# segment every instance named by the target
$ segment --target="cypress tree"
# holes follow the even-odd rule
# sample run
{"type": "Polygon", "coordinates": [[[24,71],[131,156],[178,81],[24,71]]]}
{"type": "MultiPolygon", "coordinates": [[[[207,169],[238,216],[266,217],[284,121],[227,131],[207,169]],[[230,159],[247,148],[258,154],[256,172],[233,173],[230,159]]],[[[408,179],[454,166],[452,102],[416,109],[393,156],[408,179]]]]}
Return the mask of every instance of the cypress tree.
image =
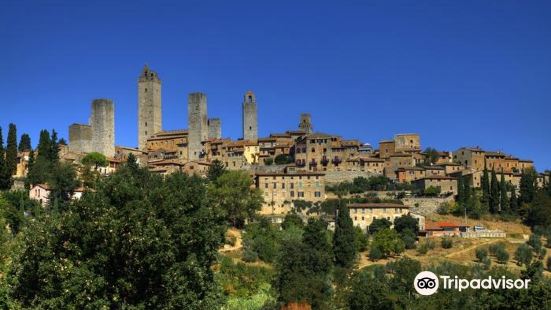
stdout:
{"type": "Polygon", "coordinates": [[[11,188],[12,182],[12,176],[7,167],[5,157],[5,152],[3,142],[2,129],[0,126],[0,190],[7,190],[11,188]]]}
{"type": "Polygon", "coordinates": [[[10,122],[8,132],[6,152],[6,166],[10,174],[15,174],[17,167],[17,142],[16,125],[10,122]]]}
{"type": "Polygon", "coordinates": [[[342,200],[339,200],[338,213],[336,217],[336,224],[333,242],[333,249],[335,257],[335,265],[344,268],[349,268],[353,266],[356,257],[355,240],[355,233],[352,220],[349,214],[349,210],[342,200]]]}
{"type": "Polygon", "coordinates": [[[481,185],[482,193],[481,202],[484,207],[488,207],[489,203],[490,189],[490,182],[487,167],[485,162],[483,173],[483,174],[481,178],[481,185]]]}
{"type": "Polygon", "coordinates": [[[496,213],[500,211],[499,205],[500,199],[500,191],[499,184],[498,182],[496,173],[494,169],[492,169],[491,176],[490,194],[489,197],[490,201],[489,206],[491,214],[492,213],[496,213]]]}
{"type": "Polygon", "coordinates": [[[528,170],[523,171],[520,182],[520,201],[526,203],[530,203],[534,199],[535,193],[535,174],[534,170],[530,169],[526,169],[528,170]]]}
{"type": "Polygon", "coordinates": [[[29,135],[25,133],[24,132],[21,136],[20,141],[18,147],[19,152],[30,151],[32,148],[31,143],[31,139],[29,135]]]}
{"type": "Polygon", "coordinates": [[[46,130],[41,130],[40,135],[38,147],[38,154],[36,155],[37,161],[39,158],[43,158],[49,161],[50,161],[51,149],[51,141],[49,132],[46,130]]]}
{"type": "Polygon", "coordinates": [[[59,143],[57,137],[57,133],[56,131],[52,129],[51,138],[51,143],[50,147],[51,147],[50,153],[50,157],[49,157],[52,164],[59,162],[59,143]]]}
{"type": "Polygon", "coordinates": [[[511,194],[509,206],[512,213],[517,214],[518,214],[518,211],[519,203],[517,198],[516,189],[514,186],[511,191],[511,194]]]}
{"type": "Polygon", "coordinates": [[[35,159],[34,150],[31,149],[29,154],[29,158],[27,168],[27,176],[25,179],[25,187],[28,191],[30,189],[30,185],[31,185],[29,178],[29,175],[31,171],[33,168],[35,159]]]}
{"type": "Polygon", "coordinates": [[[463,186],[464,180],[462,176],[458,178],[457,183],[458,181],[457,187],[458,191],[457,200],[456,200],[460,206],[464,207],[465,200],[464,185],[463,186]]]}
{"type": "Polygon", "coordinates": [[[506,183],[504,174],[502,171],[501,175],[500,190],[500,208],[502,212],[509,212],[509,202],[507,192],[507,183],[506,183]]]}

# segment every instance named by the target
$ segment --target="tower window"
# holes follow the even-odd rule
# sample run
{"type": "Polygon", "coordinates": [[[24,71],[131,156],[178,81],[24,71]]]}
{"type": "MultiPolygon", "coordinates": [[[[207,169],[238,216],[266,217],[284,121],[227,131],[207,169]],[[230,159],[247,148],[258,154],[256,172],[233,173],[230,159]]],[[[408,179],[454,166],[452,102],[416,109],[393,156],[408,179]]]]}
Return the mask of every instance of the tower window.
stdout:
{"type": "Polygon", "coordinates": [[[251,103],[252,103],[252,97],[250,94],[248,97],[248,102],[251,103]]]}
{"type": "Polygon", "coordinates": [[[147,88],[146,89],[145,87],[144,92],[147,92],[147,88]]]}
{"type": "Polygon", "coordinates": [[[147,122],[145,122],[145,126],[147,127],[147,122]]]}
{"type": "Polygon", "coordinates": [[[252,130],[252,126],[249,126],[249,130],[252,130]]]}

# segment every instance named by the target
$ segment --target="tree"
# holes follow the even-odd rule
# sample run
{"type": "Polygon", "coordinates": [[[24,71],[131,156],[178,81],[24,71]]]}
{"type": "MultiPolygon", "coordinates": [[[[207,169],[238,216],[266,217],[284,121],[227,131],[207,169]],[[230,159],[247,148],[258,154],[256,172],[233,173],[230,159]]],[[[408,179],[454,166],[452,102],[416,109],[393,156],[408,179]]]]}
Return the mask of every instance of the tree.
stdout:
{"type": "Polygon", "coordinates": [[[362,252],[366,250],[368,246],[369,240],[368,235],[359,227],[354,227],[355,229],[355,242],[356,252],[362,252]]]}
{"type": "Polygon", "coordinates": [[[503,212],[508,213],[510,212],[509,203],[508,191],[507,190],[508,184],[506,183],[504,174],[502,171],[501,175],[500,188],[500,210],[503,212]]]}
{"type": "Polygon", "coordinates": [[[387,228],[377,232],[374,236],[371,244],[371,248],[378,248],[382,254],[384,258],[391,256],[397,255],[403,252],[405,248],[404,242],[402,241],[400,237],[395,230],[387,228]]]}
{"type": "Polygon", "coordinates": [[[538,226],[543,227],[551,227],[551,197],[541,192],[536,194],[533,200],[528,209],[525,220],[526,224],[532,227],[538,226]]]}
{"type": "Polygon", "coordinates": [[[208,169],[207,174],[207,178],[212,182],[214,181],[223,174],[226,170],[226,169],[223,163],[219,160],[216,159],[211,162],[211,164],[208,169]]]}
{"type": "Polygon", "coordinates": [[[285,154],[280,154],[276,156],[274,160],[274,163],[278,165],[289,164],[294,162],[294,160],[292,156],[285,154]]]}
{"type": "Polygon", "coordinates": [[[259,189],[252,188],[253,183],[249,174],[245,171],[227,171],[215,180],[210,188],[210,193],[213,199],[213,203],[218,205],[225,214],[229,222],[235,227],[241,227],[247,219],[252,218],[255,214],[260,209],[263,202],[263,198],[259,189]]]}
{"type": "Polygon", "coordinates": [[[88,168],[92,167],[96,170],[100,167],[104,167],[108,165],[108,162],[106,156],[100,153],[96,152],[91,152],[84,156],[81,161],[83,165],[87,166],[88,168]]]}
{"type": "Polygon", "coordinates": [[[49,132],[46,130],[41,130],[37,150],[38,151],[37,158],[43,158],[47,160],[47,161],[51,161],[51,155],[52,143],[49,132]]]}
{"type": "Polygon", "coordinates": [[[51,191],[48,198],[50,207],[58,211],[62,211],[66,209],[73,196],[75,190],[79,185],[75,169],[69,163],[58,163],[54,168],[50,178],[48,182],[51,188],[51,191]]]}
{"type": "Polygon", "coordinates": [[[138,171],[139,167],[136,156],[132,153],[129,153],[127,157],[126,166],[132,171],[138,171]]]}
{"type": "Polygon", "coordinates": [[[451,238],[447,237],[446,237],[441,240],[441,244],[442,248],[447,249],[449,249],[453,247],[453,240],[451,238]]]}
{"type": "Polygon", "coordinates": [[[385,218],[377,218],[379,219],[374,219],[370,225],[369,226],[368,230],[371,235],[372,235],[384,229],[390,228],[392,226],[392,222],[385,218]]]}
{"type": "Polygon", "coordinates": [[[6,190],[10,189],[13,183],[12,176],[7,165],[7,163],[5,159],[5,151],[3,145],[2,129],[0,126],[0,190],[6,190]]]}
{"type": "Polygon", "coordinates": [[[68,205],[70,211],[52,215],[31,223],[28,228],[28,238],[21,238],[21,251],[17,259],[13,261],[10,283],[14,283],[10,296],[19,302],[22,308],[75,309],[109,309],[113,308],[136,309],[175,309],[184,306],[193,309],[215,309],[221,306],[212,268],[217,258],[217,250],[223,242],[225,229],[224,220],[211,205],[204,180],[197,177],[190,177],[180,173],[171,174],[165,178],[149,173],[145,168],[135,172],[123,166],[119,171],[102,180],[96,191],[85,193],[81,199],[68,205]]]}
{"type": "Polygon", "coordinates": [[[402,217],[397,217],[394,221],[394,229],[399,233],[401,233],[405,231],[405,230],[409,230],[417,235],[419,230],[418,221],[417,219],[413,217],[409,214],[405,215],[400,216],[402,217]]]}
{"type": "Polygon", "coordinates": [[[526,203],[531,203],[534,199],[536,192],[536,188],[535,184],[536,178],[536,172],[532,169],[527,169],[522,172],[520,183],[519,185],[520,189],[520,201],[526,203]]]}
{"type": "Polygon", "coordinates": [[[504,264],[509,260],[509,254],[505,249],[501,248],[499,248],[495,254],[496,258],[497,259],[499,263],[504,264]]]}
{"type": "Polygon", "coordinates": [[[515,260],[517,261],[517,265],[521,266],[523,264],[527,266],[529,265],[532,260],[532,249],[526,244],[521,244],[517,249],[515,253],[515,260]]]}
{"type": "Polygon", "coordinates": [[[511,192],[511,194],[509,204],[509,208],[513,214],[518,214],[519,204],[516,192],[516,188],[512,187],[511,192]]]}
{"type": "Polygon", "coordinates": [[[489,208],[491,213],[498,213],[500,210],[499,205],[500,199],[499,194],[500,196],[500,191],[498,182],[495,170],[493,169],[492,168],[491,175],[491,183],[490,187],[489,204],[489,208]]]}
{"type": "Polygon", "coordinates": [[[32,148],[31,143],[31,139],[29,135],[25,133],[23,133],[20,138],[20,141],[18,146],[18,150],[21,152],[27,151],[31,151],[32,148]]]}
{"type": "Polygon", "coordinates": [[[286,215],[281,225],[281,226],[283,229],[287,229],[293,226],[300,228],[304,227],[304,223],[302,219],[299,215],[292,213],[290,213],[286,215]]]}
{"type": "Polygon", "coordinates": [[[481,262],[486,258],[488,257],[488,252],[486,248],[484,248],[480,247],[476,249],[476,258],[477,258],[479,262],[481,262]]]}
{"type": "Polygon", "coordinates": [[[34,165],[35,159],[34,150],[31,149],[29,154],[29,158],[27,168],[27,174],[25,178],[25,182],[24,185],[26,190],[30,190],[30,187],[31,183],[30,183],[28,175],[29,175],[30,171],[32,171],[34,165]]]}
{"type": "Polygon", "coordinates": [[[350,292],[347,299],[348,303],[348,308],[353,310],[382,309],[392,309],[393,305],[391,299],[390,288],[389,290],[387,280],[384,276],[384,270],[377,270],[377,268],[383,269],[379,266],[375,266],[374,269],[363,269],[352,277],[350,292]]]}
{"type": "Polygon", "coordinates": [[[7,138],[6,155],[5,153],[6,161],[6,166],[10,174],[13,175],[16,173],[17,167],[17,140],[16,127],[14,123],[9,123],[9,129],[7,138]]]}
{"type": "Polygon", "coordinates": [[[341,200],[337,213],[335,227],[335,231],[333,239],[333,250],[335,257],[335,265],[344,268],[351,268],[353,265],[356,257],[355,238],[355,233],[353,223],[350,217],[348,208],[341,200]]]}
{"type": "Polygon", "coordinates": [[[56,131],[52,129],[51,137],[50,152],[49,158],[51,163],[55,165],[59,160],[59,144],[56,131]]]}
{"type": "Polygon", "coordinates": [[[490,181],[486,164],[484,161],[484,165],[483,174],[481,178],[481,185],[482,195],[481,200],[480,200],[484,208],[487,208],[489,206],[490,194],[490,181]]]}
{"type": "Polygon", "coordinates": [[[427,147],[424,152],[425,157],[424,160],[424,164],[427,165],[431,165],[436,163],[439,157],[439,153],[438,152],[435,148],[427,147]]]}

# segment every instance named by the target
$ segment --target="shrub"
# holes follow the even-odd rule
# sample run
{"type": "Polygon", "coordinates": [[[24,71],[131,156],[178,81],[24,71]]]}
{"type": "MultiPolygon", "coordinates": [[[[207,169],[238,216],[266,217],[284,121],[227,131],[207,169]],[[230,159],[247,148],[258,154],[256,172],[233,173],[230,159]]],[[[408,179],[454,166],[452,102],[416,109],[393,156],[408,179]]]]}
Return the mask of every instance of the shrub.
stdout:
{"type": "Polygon", "coordinates": [[[243,261],[248,262],[254,262],[258,260],[258,255],[255,251],[251,250],[253,249],[245,248],[243,254],[243,261]]]}
{"type": "Polygon", "coordinates": [[[547,263],[546,261],[547,266],[547,270],[550,271],[551,271],[551,256],[550,256],[548,257],[547,258],[547,263]]]}
{"type": "Polygon", "coordinates": [[[489,270],[491,265],[491,261],[488,257],[484,257],[481,262],[483,266],[483,267],[485,270],[489,270]]]}
{"type": "Polygon", "coordinates": [[[416,240],[416,236],[415,233],[408,229],[407,229],[400,234],[403,241],[406,249],[411,249],[415,248],[416,244],[415,245],[416,240]]]}
{"type": "Polygon", "coordinates": [[[269,157],[270,158],[266,158],[264,161],[265,165],[272,165],[274,161],[273,158],[269,157]]]}
{"type": "Polygon", "coordinates": [[[526,244],[521,244],[517,249],[514,256],[516,261],[517,261],[517,265],[521,266],[522,264],[527,265],[532,261],[532,249],[526,244]]]}
{"type": "Polygon", "coordinates": [[[494,256],[496,256],[498,251],[504,251],[505,249],[505,245],[503,242],[499,242],[497,243],[491,244],[489,247],[489,253],[494,256]]]}
{"type": "Polygon", "coordinates": [[[435,245],[433,241],[431,240],[426,240],[420,244],[417,248],[417,250],[418,254],[423,255],[427,253],[430,249],[434,249],[435,245]]]}
{"type": "Polygon", "coordinates": [[[383,256],[383,254],[379,248],[380,247],[371,247],[369,254],[369,259],[373,261],[376,261],[382,258],[383,256]]]}
{"type": "Polygon", "coordinates": [[[487,258],[488,258],[488,252],[486,248],[485,248],[480,247],[476,249],[476,257],[478,260],[478,261],[483,263],[483,260],[487,258]]]}
{"type": "Polygon", "coordinates": [[[509,255],[507,251],[503,248],[504,249],[499,248],[495,254],[495,255],[499,263],[503,264],[507,263],[509,259],[509,255]]]}
{"type": "Polygon", "coordinates": [[[538,253],[539,253],[542,246],[541,237],[539,234],[532,234],[527,242],[527,244],[531,246],[537,254],[538,253]]]}
{"type": "Polygon", "coordinates": [[[446,237],[442,239],[441,244],[442,248],[447,249],[449,249],[453,247],[453,242],[451,238],[447,237],[446,237]]]}

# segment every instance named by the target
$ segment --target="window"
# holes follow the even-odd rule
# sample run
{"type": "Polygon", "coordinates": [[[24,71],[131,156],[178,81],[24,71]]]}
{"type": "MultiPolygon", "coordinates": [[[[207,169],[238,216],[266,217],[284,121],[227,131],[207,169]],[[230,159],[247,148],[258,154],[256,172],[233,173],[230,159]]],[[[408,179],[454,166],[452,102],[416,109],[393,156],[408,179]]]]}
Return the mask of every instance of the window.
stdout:
{"type": "Polygon", "coordinates": [[[293,189],[294,189],[294,183],[290,183],[290,188],[293,189]]]}
{"type": "Polygon", "coordinates": [[[315,193],[315,197],[320,198],[321,196],[321,192],[317,191],[315,193]]]}
{"type": "Polygon", "coordinates": [[[304,192],[297,192],[297,196],[301,198],[305,197],[304,196],[304,192]]]}
{"type": "Polygon", "coordinates": [[[265,187],[267,190],[268,186],[268,183],[265,183],[265,187]]]}
{"type": "Polygon", "coordinates": [[[294,191],[290,191],[290,196],[293,197],[294,197],[294,191]]]}
{"type": "Polygon", "coordinates": [[[276,189],[277,187],[277,183],[274,182],[273,184],[273,188],[276,189]]]}
{"type": "Polygon", "coordinates": [[[282,183],[281,187],[283,188],[281,189],[285,189],[285,183],[282,183]]]}

